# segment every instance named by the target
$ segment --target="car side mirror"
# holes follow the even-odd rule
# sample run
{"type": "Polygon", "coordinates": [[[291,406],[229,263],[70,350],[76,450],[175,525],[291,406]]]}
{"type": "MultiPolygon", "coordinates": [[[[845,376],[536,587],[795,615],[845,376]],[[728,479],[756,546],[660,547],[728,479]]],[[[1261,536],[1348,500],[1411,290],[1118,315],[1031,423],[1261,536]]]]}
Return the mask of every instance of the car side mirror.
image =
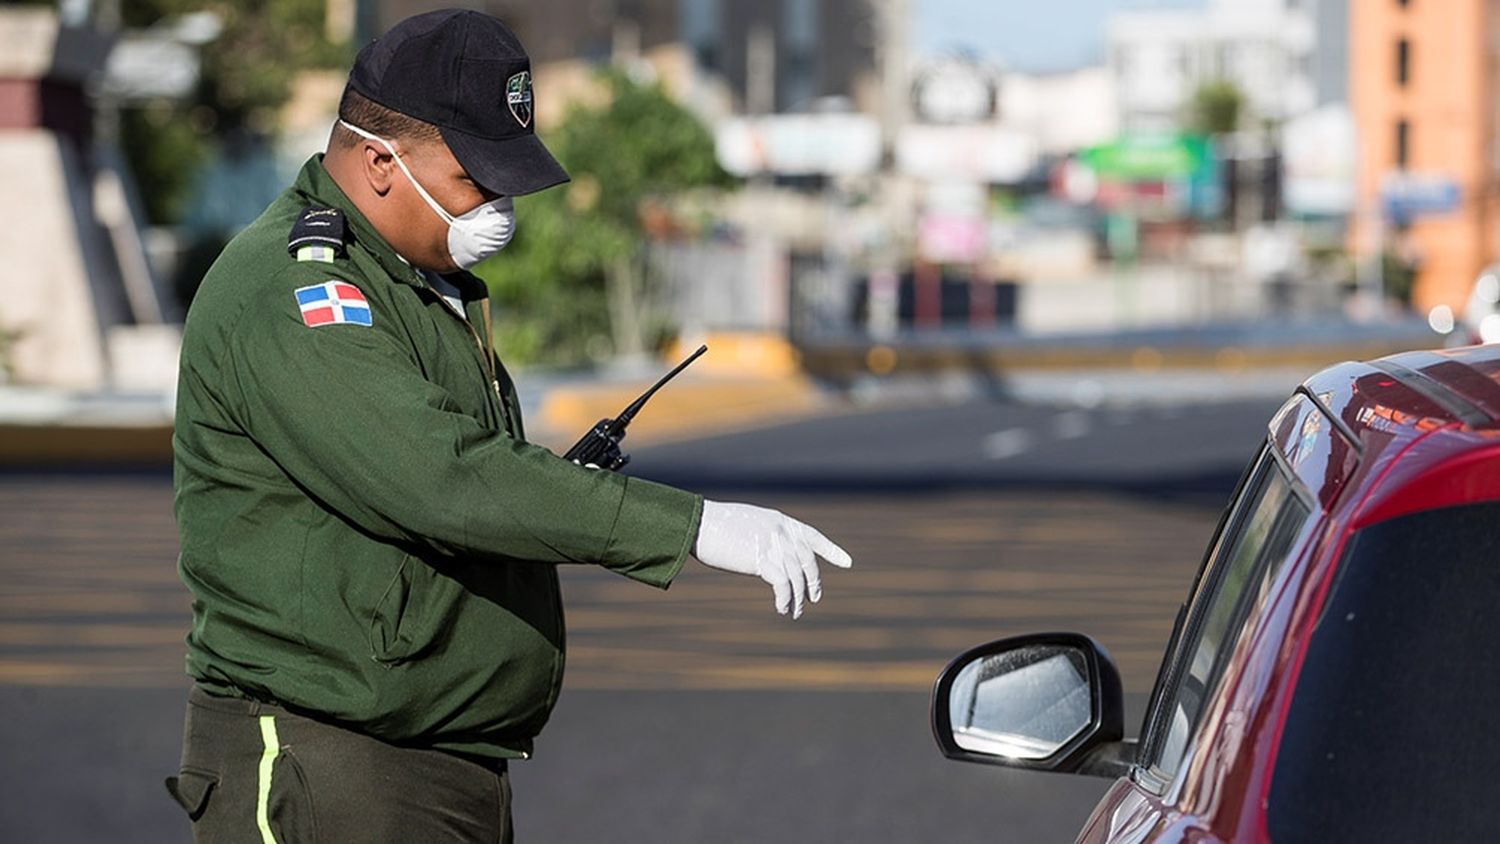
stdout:
{"type": "Polygon", "coordinates": [[[1115,777],[1125,774],[1134,762],[1136,743],[1123,741],[1123,695],[1118,670],[1104,648],[1089,637],[1074,633],[1047,633],[1002,639],[967,651],[951,662],[940,674],[934,689],[931,709],[934,734],[941,751],[949,758],[1016,768],[1115,777]]]}

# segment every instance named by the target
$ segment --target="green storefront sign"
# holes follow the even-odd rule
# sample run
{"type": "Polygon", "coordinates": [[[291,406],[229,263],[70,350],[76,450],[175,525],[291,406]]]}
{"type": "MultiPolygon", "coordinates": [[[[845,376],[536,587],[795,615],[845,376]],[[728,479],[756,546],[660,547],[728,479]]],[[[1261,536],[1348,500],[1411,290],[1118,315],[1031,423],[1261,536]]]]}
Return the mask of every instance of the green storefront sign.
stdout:
{"type": "Polygon", "coordinates": [[[1199,172],[1210,159],[1209,143],[1204,137],[1181,135],[1158,136],[1123,136],[1111,142],[1085,149],[1081,155],[1081,160],[1102,178],[1123,181],[1155,181],[1190,177],[1199,172]]]}

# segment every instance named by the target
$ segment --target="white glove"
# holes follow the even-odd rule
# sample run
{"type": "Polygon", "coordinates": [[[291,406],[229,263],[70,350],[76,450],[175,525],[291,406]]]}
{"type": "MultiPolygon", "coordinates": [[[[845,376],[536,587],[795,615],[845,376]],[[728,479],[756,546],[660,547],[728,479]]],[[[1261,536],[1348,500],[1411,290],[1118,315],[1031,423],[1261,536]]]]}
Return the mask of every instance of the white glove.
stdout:
{"type": "Polygon", "coordinates": [[[816,603],[822,597],[817,556],[842,569],[853,565],[850,555],[813,528],[777,511],[746,504],[704,501],[700,526],[692,554],[705,565],[730,572],[758,576],[773,587],[777,611],[784,615],[791,609],[794,618],[800,617],[806,596],[816,603]]]}

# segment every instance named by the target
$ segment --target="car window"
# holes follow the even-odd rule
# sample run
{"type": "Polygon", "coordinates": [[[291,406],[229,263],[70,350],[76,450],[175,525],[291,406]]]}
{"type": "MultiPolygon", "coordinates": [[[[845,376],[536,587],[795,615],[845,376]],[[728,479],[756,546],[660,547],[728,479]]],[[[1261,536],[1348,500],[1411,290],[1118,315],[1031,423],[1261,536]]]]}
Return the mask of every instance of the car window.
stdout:
{"type": "Polygon", "coordinates": [[[1266,810],[1267,828],[1276,844],[1331,841],[1493,841],[1500,826],[1500,806],[1490,772],[1500,754],[1500,731],[1494,727],[1500,682],[1494,655],[1500,651],[1500,626],[1492,622],[1500,590],[1500,503],[1492,502],[1423,512],[1378,523],[1354,533],[1308,645],[1278,748],[1266,810]]]}
{"type": "Polygon", "coordinates": [[[1226,526],[1217,550],[1200,579],[1179,641],[1166,667],[1162,694],[1148,724],[1142,761],[1152,777],[1164,783],[1175,777],[1203,711],[1251,608],[1284,564],[1299,532],[1309,519],[1312,509],[1282,463],[1267,449],[1243,491],[1233,521],[1226,526]]]}

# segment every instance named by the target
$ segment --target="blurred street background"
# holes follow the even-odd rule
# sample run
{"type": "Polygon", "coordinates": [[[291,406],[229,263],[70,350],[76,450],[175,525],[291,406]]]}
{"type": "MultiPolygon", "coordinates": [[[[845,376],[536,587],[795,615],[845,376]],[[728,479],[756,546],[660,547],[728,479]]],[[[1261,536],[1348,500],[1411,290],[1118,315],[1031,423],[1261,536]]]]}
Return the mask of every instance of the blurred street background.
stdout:
{"type": "MultiPolygon", "coordinates": [[[[573,177],[568,185],[518,200],[515,242],[477,270],[493,294],[498,349],[517,378],[534,438],[559,451],[702,342],[712,351],[654,399],[631,428],[632,472],[720,497],[780,507],[819,526],[855,554],[856,569],[828,575],[825,601],[795,625],[775,616],[761,587],[691,570],[665,597],[599,571],[565,570],[570,666],[562,701],[532,760],[513,769],[522,841],[1070,840],[1107,783],[944,762],[927,732],[926,690],[949,657],[993,637],[1061,628],[1094,634],[1119,661],[1136,723],[1179,603],[1233,485],[1281,398],[1323,365],[1413,348],[1500,341],[1500,0],[1056,0],[1044,4],[951,0],[474,0],[515,29],[532,55],[538,132],[573,177]]],[[[0,838],[23,841],[183,841],[188,825],[161,786],[178,753],[188,595],[176,579],[169,450],[180,325],[206,267],[325,144],[353,52],[402,18],[446,4],[399,0],[64,0],[0,5],[0,668],[0,838]]]]}

